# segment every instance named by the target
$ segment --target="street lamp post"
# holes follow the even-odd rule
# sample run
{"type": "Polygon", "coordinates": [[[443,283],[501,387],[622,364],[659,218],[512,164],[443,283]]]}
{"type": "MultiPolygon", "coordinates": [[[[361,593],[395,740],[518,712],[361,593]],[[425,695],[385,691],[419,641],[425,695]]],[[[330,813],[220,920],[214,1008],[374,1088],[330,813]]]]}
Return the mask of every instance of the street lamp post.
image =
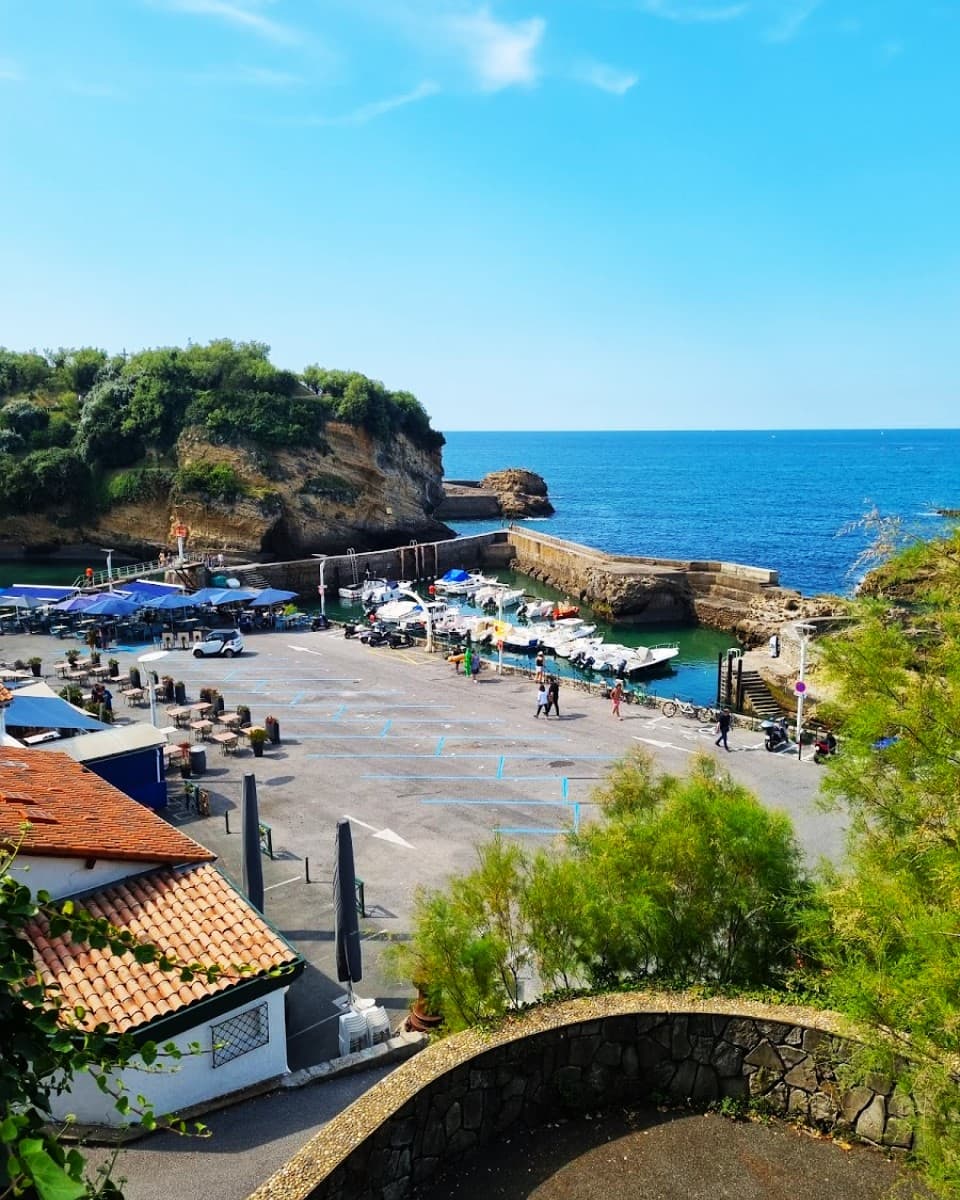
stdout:
{"type": "Polygon", "coordinates": [[[319,582],[318,589],[320,600],[320,608],[321,616],[325,618],[325,567],[326,555],[318,554],[311,555],[319,560],[319,582]]]}
{"type": "Polygon", "coordinates": [[[796,685],[797,701],[797,722],[796,735],[798,747],[798,761],[802,756],[802,741],[804,702],[806,689],[805,676],[807,642],[812,629],[809,625],[798,623],[795,627],[798,635],[800,646],[798,680],[796,685]]]}

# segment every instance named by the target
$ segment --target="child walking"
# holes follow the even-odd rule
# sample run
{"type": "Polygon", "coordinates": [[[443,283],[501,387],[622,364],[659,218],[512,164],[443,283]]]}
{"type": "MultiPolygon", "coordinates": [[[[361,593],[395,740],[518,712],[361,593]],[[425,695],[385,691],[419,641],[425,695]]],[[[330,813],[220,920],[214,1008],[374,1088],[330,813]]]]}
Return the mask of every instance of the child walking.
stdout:
{"type": "Polygon", "coordinates": [[[611,692],[612,715],[622,721],[620,709],[621,703],[624,697],[624,690],[621,681],[618,680],[613,688],[611,692]]]}
{"type": "Polygon", "coordinates": [[[546,714],[548,707],[548,697],[547,688],[545,682],[541,682],[538,686],[537,699],[537,709],[535,715],[538,719],[542,711],[546,714]]]}

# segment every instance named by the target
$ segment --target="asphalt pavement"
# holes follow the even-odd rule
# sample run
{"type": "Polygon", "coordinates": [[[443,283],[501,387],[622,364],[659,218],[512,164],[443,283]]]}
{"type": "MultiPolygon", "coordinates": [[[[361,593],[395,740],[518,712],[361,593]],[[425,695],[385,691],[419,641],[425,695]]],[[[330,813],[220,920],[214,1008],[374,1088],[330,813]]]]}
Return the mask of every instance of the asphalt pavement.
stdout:
{"type": "MultiPolygon", "coordinates": [[[[222,867],[235,881],[241,878],[239,805],[243,775],[254,773],[262,821],[270,826],[274,858],[264,858],[267,918],[305,957],[309,967],[288,994],[288,1060],[293,1070],[337,1055],[337,1018],[345,987],[335,979],[332,873],[335,824],[343,816],[351,820],[358,875],[364,882],[365,915],[362,919],[364,978],[357,991],[385,1005],[395,1027],[403,1021],[411,994],[408,984],[387,978],[381,956],[385,944],[408,935],[415,888],[436,887],[475,864],[476,847],[497,832],[528,847],[543,846],[595,815],[591,793],[614,760],[636,745],[647,749],[661,769],[681,774],[699,751],[718,756],[733,778],[749,787],[770,807],[789,814],[808,861],[838,856],[843,842],[840,818],[819,810],[816,800],[823,769],[807,759],[765,752],[762,734],[734,728],[728,753],[714,747],[713,726],[680,716],[668,720],[656,709],[625,705],[622,722],[612,718],[608,701],[566,685],[560,692],[561,716],[535,719],[536,693],[531,678],[497,674],[489,664],[475,682],[459,674],[441,655],[414,649],[369,648],[333,629],[316,633],[271,632],[247,636],[245,654],[234,659],[197,659],[188,651],[173,651],[149,665],[184,682],[190,702],[204,686],[219,688],[228,709],[247,704],[255,724],[276,718],[282,739],[257,760],[248,747],[229,755],[207,742],[207,771],[201,782],[211,795],[211,816],[202,818],[174,803],[168,817],[218,855],[222,867]]],[[[366,1085],[325,1083],[276,1098],[254,1101],[213,1118],[214,1138],[184,1148],[176,1139],[156,1138],[124,1151],[121,1172],[130,1176],[129,1200],[145,1200],[195,1188],[223,1198],[245,1195],[312,1134],[342,1097],[336,1088],[366,1085]],[[224,1151],[228,1146],[231,1184],[224,1177],[224,1151]]],[[[0,659],[6,662],[39,654],[53,687],[52,664],[68,646],[54,638],[16,635],[0,639],[0,659]]],[[[122,674],[153,646],[114,649],[122,674]]],[[[129,709],[117,691],[113,702],[119,719],[148,720],[145,709],[129,709]]]]}

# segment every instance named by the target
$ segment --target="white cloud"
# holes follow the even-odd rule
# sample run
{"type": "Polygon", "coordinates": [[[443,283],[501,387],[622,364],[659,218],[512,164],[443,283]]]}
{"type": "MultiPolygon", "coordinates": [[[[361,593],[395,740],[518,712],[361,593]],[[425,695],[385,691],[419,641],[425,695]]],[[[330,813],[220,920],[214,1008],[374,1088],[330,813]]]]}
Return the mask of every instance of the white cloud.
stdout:
{"type": "Polygon", "coordinates": [[[7,59],[0,59],[0,81],[15,82],[20,82],[23,78],[22,72],[17,64],[11,60],[7,59]]]}
{"type": "Polygon", "coordinates": [[[164,7],[172,11],[216,19],[266,40],[282,44],[293,44],[302,41],[302,35],[294,28],[271,19],[263,14],[261,0],[161,0],[164,7]]]}
{"type": "Polygon", "coordinates": [[[361,106],[348,113],[337,116],[322,116],[307,118],[304,123],[313,126],[335,126],[364,124],[397,109],[420,101],[438,93],[440,89],[438,85],[426,80],[411,91],[361,106]]]}
{"type": "Polygon", "coordinates": [[[692,3],[687,0],[639,0],[639,8],[649,15],[676,22],[693,24],[706,23],[722,23],[743,18],[750,10],[750,4],[746,2],[728,4],[724,5],[692,3]]]}
{"type": "Polygon", "coordinates": [[[604,63],[587,61],[578,65],[574,71],[574,78],[584,83],[611,94],[622,96],[638,83],[640,77],[637,73],[624,71],[604,63]]]}
{"type": "Polygon", "coordinates": [[[484,90],[494,91],[516,85],[531,85],[535,83],[540,71],[534,59],[546,29],[546,22],[541,18],[535,17],[511,23],[497,20],[485,6],[474,13],[447,17],[444,24],[448,37],[465,51],[477,81],[484,90]]]}
{"type": "Polygon", "coordinates": [[[789,0],[782,7],[778,17],[774,24],[766,31],[766,37],[768,41],[779,43],[791,42],[799,33],[806,22],[821,5],[824,0],[789,0]]]}

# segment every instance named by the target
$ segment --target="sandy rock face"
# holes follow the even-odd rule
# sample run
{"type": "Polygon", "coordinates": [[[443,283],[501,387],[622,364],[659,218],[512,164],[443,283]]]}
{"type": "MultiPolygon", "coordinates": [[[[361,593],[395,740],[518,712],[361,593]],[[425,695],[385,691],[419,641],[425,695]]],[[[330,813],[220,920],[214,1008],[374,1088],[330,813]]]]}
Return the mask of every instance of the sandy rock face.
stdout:
{"type": "Polygon", "coordinates": [[[170,529],[174,513],[190,528],[189,547],[198,551],[225,549],[252,557],[298,558],[314,552],[335,553],[347,548],[374,549],[410,540],[438,540],[452,536],[452,531],[432,515],[442,496],[441,453],[422,450],[402,435],[383,443],[356,426],[332,422],[325,427],[322,447],[268,449],[251,442],[226,445],[210,443],[195,429],[184,429],[176,448],[178,466],[219,465],[231,468],[242,483],[243,494],[230,501],[193,493],[112,507],[108,512],[68,525],[46,512],[4,522],[2,542],[21,547],[42,547],[46,552],[81,543],[106,544],[138,557],[175,543],[170,529]]]}
{"type": "Polygon", "coordinates": [[[547,516],[553,515],[555,511],[547,496],[547,486],[545,480],[536,473],[520,468],[508,468],[487,474],[480,482],[480,489],[497,494],[503,517],[547,516]]]}

